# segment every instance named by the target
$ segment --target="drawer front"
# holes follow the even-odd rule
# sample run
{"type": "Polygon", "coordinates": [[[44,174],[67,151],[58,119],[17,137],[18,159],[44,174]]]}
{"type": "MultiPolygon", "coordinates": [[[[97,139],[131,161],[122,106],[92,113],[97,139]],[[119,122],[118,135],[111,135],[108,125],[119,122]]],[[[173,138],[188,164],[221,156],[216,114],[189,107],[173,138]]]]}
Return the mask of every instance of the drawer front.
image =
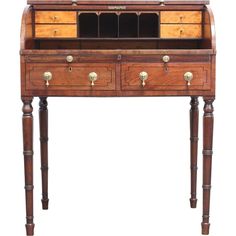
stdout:
{"type": "Polygon", "coordinates": [[[210,64],[208,63],[172,63],[168,64],[168,67],[164,67],[163,64],[152,63],[150,64],[144,64],[146,63],[138,64],[129,63],[122,65],[121,77],[122,83],[122,90],[168,90],[166,91],[175,90],[180,90],[184,91],[193,90],[206,90],[210,89],[210,64]],[[184,76],[186,72],[191,72],[193,76],[192,80],[191,80],[189,85],[184,76]],[[141,72],[145,72],[149,76],[145,81],[145,85],[143,85],[140,75],[141,72]]]}
{"type": "Polygon", "coordinates": [[[201,23],[202,21],[202,12],[200,11],[162,11],[161,14],[161,23],[201,23]]]}
{"type": "Polygon", "coordinates": [[[76,12],[64,11],[36,11],[35,14],[35,23],[56,23],[54,24],[67,23],[67,24],[71,23],[75,24],[77,21],[76,16],[76,12]]]}
{"type": "Polygon", "coordinates": [[[35,37],[38,38],[76,38],[77,36],[77,26],[75,25],[36,25],[35,28],[35,37]]]}
{"type": "Polygon", "coordinates": [[[161,30],[160,35],[161,33],[161,38],[201,38],[202,36],[202,26],[199,24],[161,24],[161,30]]]}
{"type": "Polygon", "coordinates": [[[26,89],[31,90],[94,90],[115,90],[115,64],[95,64],[91,63],[89,64],[85,64],[81,63],[68,65],[66,64],[48,64],[28,63],[26,69],[27,69],[26,84],[26,89]],[[97,79],[93,86],[88,74],[94,71],[97,75],[97,79]],[[52,76],[47,85],[44,75],[45,72],[50,72],[52,76]]]}

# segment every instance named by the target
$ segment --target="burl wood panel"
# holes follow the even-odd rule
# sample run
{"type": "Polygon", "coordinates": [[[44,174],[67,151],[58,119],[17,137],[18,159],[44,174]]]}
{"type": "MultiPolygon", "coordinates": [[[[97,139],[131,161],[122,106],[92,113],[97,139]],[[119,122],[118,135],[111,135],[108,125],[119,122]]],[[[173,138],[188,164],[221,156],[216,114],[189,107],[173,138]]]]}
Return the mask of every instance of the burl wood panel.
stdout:
{"type": "Polygon", "coordinates": [[[38,38],[76,38],[77,36],[77,25],[35,25],[35,37],[38,38]]]}
{"type": "Polygon", "coordinates": [[[161,18],[160,19],[161,23],[201,23],[202,21],[202,12],[200,11],[162,11],[160,14],[161,18]]]}
{"type": "Polygon", "coordinates": [[[202,25],[200,24],[161,24],[160,35],[161,38],[201,38],[202,36],[202,25]]]}
{"type": "Polygon", "coordinates": [[[33,64],[35,63],[27,65],[26,85],[26,89],[33,90],[43,90],[47,91],[54,90],[110,90],[115,90],[115,64],[96,64],[92,63],[86,64],[87,63],[73,64],[33,64]],[[91,86],[88,76],[90,72],[97,72],[98,78],[94,86],[91,86]],[[43,78],[43,73],[48,71],[51,72],[53,77],[49,82],[49,86],[47,87],[43,78]]]}
{"type": "Polygon", "coordinates": [[[144,63],[140,64],[128,63],[122,65],[121,73],[122,85],[122,90],[187,90],[204,90],[210,89],[210,64],[196,63],[183,63],[181,64],[177,63],[168,65],[168,67],[164,67],[163,64],[159,64],[151,63],[150,64],[144,63]],[[190,86],[187,85],[187,83],[184,79],[184,74],[187,72],[193,72],[193,79],[190,86]],[[144,71],[148,73],[148,79],[145,81],[146,85],[142,88],[142,83],[139,77],[140,72],[144,71]]]}
{"type": "Polygon", "coordinates": [[[35,14],[35,23],[69,23],[76,23],[77,20],[76,17],[77,16],[76,11],[72,12],[73,11],[36,11],[35,14]]]}

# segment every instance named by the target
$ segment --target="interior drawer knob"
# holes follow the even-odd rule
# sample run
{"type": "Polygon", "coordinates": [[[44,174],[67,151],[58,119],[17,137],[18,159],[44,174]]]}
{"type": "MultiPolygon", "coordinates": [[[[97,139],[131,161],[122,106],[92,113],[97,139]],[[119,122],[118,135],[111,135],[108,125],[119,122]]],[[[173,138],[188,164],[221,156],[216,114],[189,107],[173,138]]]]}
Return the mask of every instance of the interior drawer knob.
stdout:
{"type": "Polygon", "coordinates": [[[191,84],[191,82],[193,78],[193,73],[191,72],[186,72],[184,75],[184,79],[187,83],[188,86],[192,85],[191,84]]]}
{"type": "Polygon", "coordinates": [[[95,81],[99,78],[98,77],[97,73],[93,72],[90,72],[88,76],[90,83],[91,81],[91,86],[94,86],[95,85],[95,81]]]}
{"type": "Polygon", "coordinates": [[[58,32],[58,29],[54,29],[53,32],[54,36],[57,36],[58,32]]]}
{"type": "Polygon", "coordinates": [[[55,23],[58,19],[58,16],[54,15],[56,16],[52,16],[52,19],[55,23]]]}
{"type": "Polygon", "coordinates": [[[139,77],[142,82],[142,83],[143,88],[146,84],[145,82],[148,78],[148,73],[144,71],[142,72],[140,72],[139,77]]]}
{"type": "Polygon", "coordinates": [[[52,73],[50,72],[44,72],[43,77],[44,81],[45,80],[47,88],[49,86],[49,82],[52,78],[52,73]]]}

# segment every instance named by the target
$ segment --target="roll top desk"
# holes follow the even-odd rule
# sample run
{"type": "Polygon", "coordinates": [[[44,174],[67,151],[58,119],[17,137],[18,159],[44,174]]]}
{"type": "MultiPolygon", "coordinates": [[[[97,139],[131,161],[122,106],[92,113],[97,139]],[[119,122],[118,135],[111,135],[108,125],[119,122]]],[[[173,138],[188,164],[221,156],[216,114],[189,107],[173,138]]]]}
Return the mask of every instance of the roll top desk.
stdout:
{"type": "Polygon", "coordinates": [[[100,97],[163,96],[191,96],[190,109],[190,131],[191,193],[190,204],[192,208],[196,208],[197,202],[196,188],[197,178],[198,117],[198,97],[202,97],[205,103],[203,121],[203,207],[202,234],[209,234],[209,216],[211,181],[212,142],[213,136],[213,103],[215,96],[215,65],[216,51],[213,15],[207,0],[168,0],[164,1],[144,0],[129,1],[115,0],[87,0],[28,0],[29,5],[23,13],[21,33],[21,93],[23,104],[23,132],[25,175],[26,209],[26,227],[27,235],[34,235],[33,204],[33,130],[32,101],[35,96],[40,98],[39,108],[42,184],[42,203],[43,209],[48,209],[48,121],[47,98],[51,96],[100,97]]]}

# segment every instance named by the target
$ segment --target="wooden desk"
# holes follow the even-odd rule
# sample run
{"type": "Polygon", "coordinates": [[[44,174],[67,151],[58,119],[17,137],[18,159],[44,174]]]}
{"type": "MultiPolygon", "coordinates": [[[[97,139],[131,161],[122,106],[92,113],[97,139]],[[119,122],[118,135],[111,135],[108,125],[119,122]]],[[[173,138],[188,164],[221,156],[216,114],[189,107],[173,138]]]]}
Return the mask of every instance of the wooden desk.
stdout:
{"type": "Polygon", "coordinates": [[[192,208],[196,208],[197,202],[196,188],[197,176],[198,117],[198,97],[203,97],[205,103],[203,122],[203,207],[202,234],[209,234],[209,220],[213,127],[213,103],[215,96],[215,66],[216,50],[213,14],[207,5],[208,1],[193,0],[185,1],[170,0],[162,1],[147,0],[125,1],[117,0],[104,1],[36,0],[27,0],[30,6],[25,9],[22,20],[21,41],[21,90],[23,105],[23,129],[25,176],[26,208],[27,221],[26,226],[27,235],[34,235],[33,206],[33,134],[32,100],[35,96],[40,98],[39,108],[40,128],[42,184],[42,203],[43,209],[48,209],[48,120],[47,97],[54,96],[97,97],[101,96],[106,97],[114,96],[119,97],[144,96],[176,96],[191,96],[190,123],[191,169],[191,193],[190,204],[192,208]]]}

